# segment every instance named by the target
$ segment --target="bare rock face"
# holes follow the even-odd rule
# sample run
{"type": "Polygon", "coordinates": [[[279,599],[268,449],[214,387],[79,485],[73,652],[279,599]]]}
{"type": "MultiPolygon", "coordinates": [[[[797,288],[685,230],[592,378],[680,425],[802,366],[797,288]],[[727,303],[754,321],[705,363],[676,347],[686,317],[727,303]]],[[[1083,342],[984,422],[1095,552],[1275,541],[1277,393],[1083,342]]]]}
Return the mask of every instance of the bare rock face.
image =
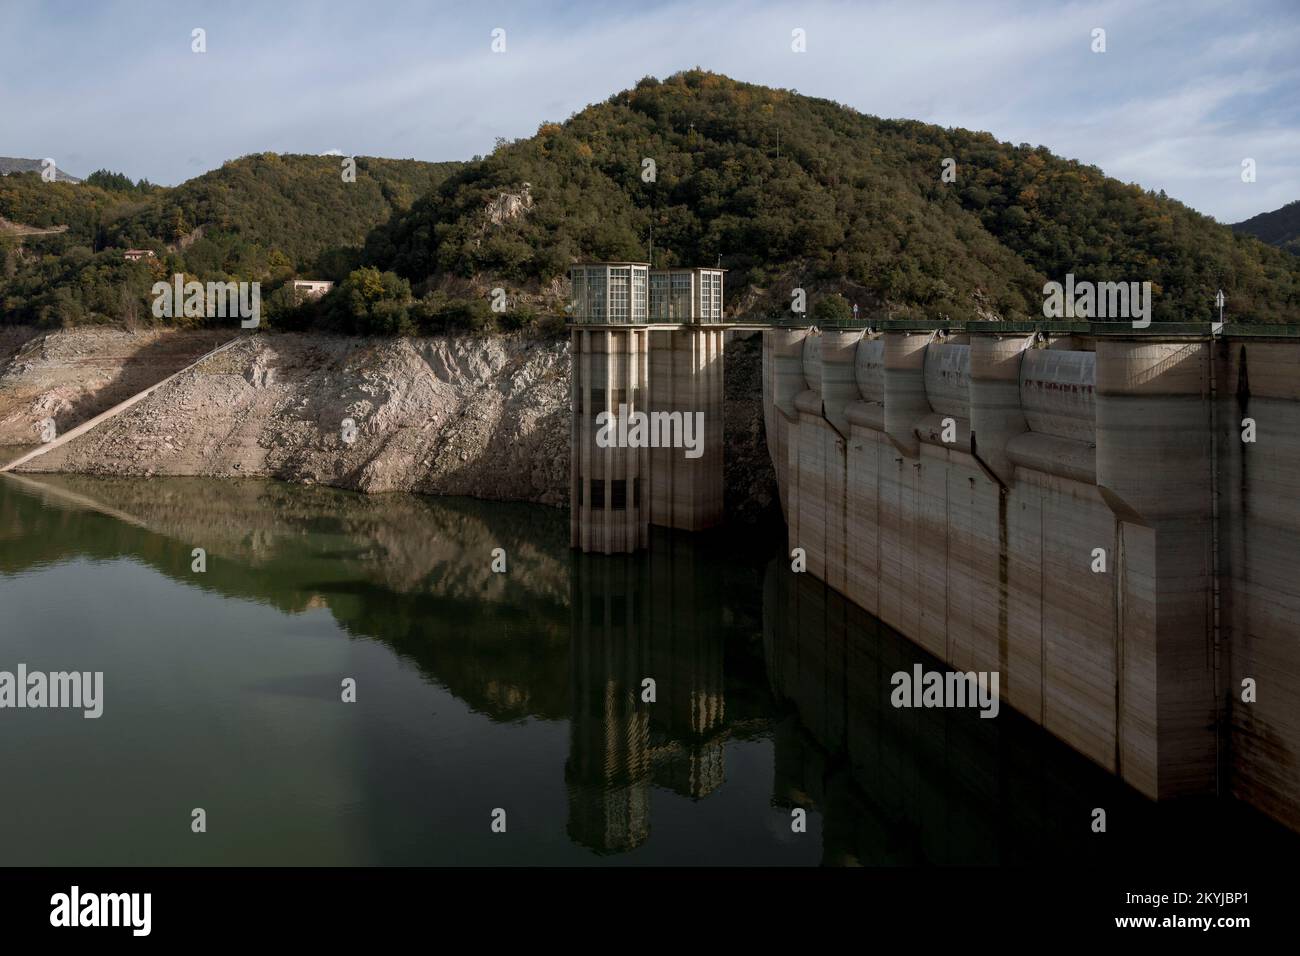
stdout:
{"type": "Polygon", "coordinates": [[[237,333],[227,330],[184,331],[168,330],[131,331],[94,327],[46,332],[26,327],[0,328],[0,445],[25,445],[37,442],[42,420],[53,418],[60,434],[175,372],[237,333]]]}
{"type": "Polygon", "coordinates": [[[115,475],[154,474],[275,477],[374,492],[405,491],[566,504],[568,480],[568,343],[535,343],[501,336],[434,339],[359,339],[312,335],[257,335],[196,367],[129,410],[24,467],[32,471],[66,471],[115,475]]]}
{"type": "MultiPolygon", "coordinates": [[[[374,493],[397,491],[569,505],[570,354],[567,339],[532,339],[518,335],[380,339],[304,334],[258,334],[203,361],[117,416],[20,467],[21,471],[127,476],[164,475],[267,477],[374,493]]],[[[23,344],[0,375],[0,409],[17,409],[22,439],[31,444],[30,424],[74,395],[90,407],[107,407],[102,388],[119,381],[124,334],[72,329],[43,339],[39,348],[23,344]],[[67,360],[72,354],[87,360],[82,365],[67,360]]],[[[727,357],[727,503],[731,517],[754,521],[777,496],[762,431],[759,340],[730,345],[727,357]]],[[[192,361],[233,333],[169,333],[199,338],[170,340],[169,351],[192,361]]],[[[186,364],[170,356],[158,369],[138,360],[128,384],[138,392],[186,364]]],[[[164,354],[155,342],[145,353],[164,354]]],[[[60,434],[75,423],[59,421],[60,434]]]]}
{"type": "Polygon", "coordinates": [[[488,202],[485,212],[487,222],[494,226],[500,226],[516,219],[532,210],[534,202],[531,192],[531,184],[526,182],[516,192],[502,192],[494,199],[488,202]]]}

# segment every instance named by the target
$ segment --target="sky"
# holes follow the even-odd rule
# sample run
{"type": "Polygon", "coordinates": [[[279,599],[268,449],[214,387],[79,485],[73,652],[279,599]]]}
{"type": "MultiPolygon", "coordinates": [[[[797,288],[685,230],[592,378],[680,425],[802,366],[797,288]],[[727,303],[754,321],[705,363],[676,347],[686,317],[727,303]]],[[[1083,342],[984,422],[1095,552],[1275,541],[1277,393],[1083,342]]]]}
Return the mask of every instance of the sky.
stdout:
{"type": "Polygon", "coordinates": [[[651,75],[661,77],[697,66],[743,80],[835,100],[866,113],[991,132],[998,140],[1046,146],[1059,155],[1096,165],[1113,177],[1165,193],[1223,222],[1234,222],[1300,198],[1300,0],[1172,0],[1087,2],[944,0],[838,3],[746,0],[687,3],[487,2],[248,2],[0,0],[0,156],[55,159],[59,168],[80,177],[102,167],[169,186],[252,152],[326,153],[445,160],[490,153],[496,137],[523,138],[651,75]],[[194,29],[205,30],[206,53],[192,52],[194,29]],[[1254,159],[1255,181],[1243,183],[1242,162],[1254,159]],[[804,31],[806,51],[791,49],[794,30],[804,31]],[[492,51],[495,30],[504,30],[505,52],[492,51]],[[1093,52],[1097,29],[1105,30],[1105,52],[1093,52]]]}

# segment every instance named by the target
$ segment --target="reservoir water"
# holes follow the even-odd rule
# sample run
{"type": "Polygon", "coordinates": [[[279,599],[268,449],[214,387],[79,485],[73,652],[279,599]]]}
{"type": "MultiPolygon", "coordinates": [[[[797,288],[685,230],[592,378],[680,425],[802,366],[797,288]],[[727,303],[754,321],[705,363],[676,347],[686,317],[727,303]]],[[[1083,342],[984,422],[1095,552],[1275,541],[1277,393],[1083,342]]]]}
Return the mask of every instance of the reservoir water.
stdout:
{"type": "Polygon", "coordinates": [[[261,481],[0,477],[0,670],[103,672],[103,716],[86,720],[78,710],[0,708],[0,865],[201,864],[1053,864],[1116,865],[1138,861],[1295,860],[1298,838],[1228,799],[1153,805],[1010,709],[984,720],[975,709],[897,709],[890,704],[891,674],[942,665],[808,576],[791,573],[779,535],[657,533],[648,554],[608,557],[571,553],[566,512],[535,506],[399,495],[377,496],[261,481]],[[207,832],[192,832],[193,810],[203,809],[207,832]],[[506,573],[493,572],[494,549],[504,549],[506,573]],[[1093,832],[1096,808],[1106,811],[1106,833],[1093,832]],[[206,570],[194,571],[194,548],[206,551],[206,570]],[[492,831],[495,810],[504,810],[505,833],[492,831]],[[347,679],[355,682],[355,703],[342,700],[347,679]],[[807,828],[791,827],[801,808],[807,828]]]}

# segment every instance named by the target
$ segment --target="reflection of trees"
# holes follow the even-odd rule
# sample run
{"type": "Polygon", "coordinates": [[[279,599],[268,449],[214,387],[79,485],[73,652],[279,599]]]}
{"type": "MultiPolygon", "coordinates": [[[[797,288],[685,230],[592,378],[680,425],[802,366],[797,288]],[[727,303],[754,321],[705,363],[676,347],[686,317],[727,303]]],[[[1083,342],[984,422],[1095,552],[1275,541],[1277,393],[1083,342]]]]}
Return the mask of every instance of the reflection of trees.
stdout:
{"type": "Polygon", "coordinates": [[[368,497],[335,490],[267,482],[172,478],[148,480],[57,476],[0,485],[0,533],[8,544],[0,566],[7,572],[80,554],[100,560],[132,557],[183,583],[270,605],[289,614],[324,607],[349,634],[382,640],[433,680],[494,720],[571,718],[570,754],[565,770],[570,792],[570,831],[576,841],[602,851],[629,850],[649,838],[649,788],[655,784],[692,799],[703,799],[723,783],[723,743],[729,733],[763,733],[767,705],[758,662],[741,659],[740,724],[728,727],[723,647],[727,628],[756,634],[754,572],[696,538],[662,533],[649,553],[611,558],[570,553],[563,514],[542,508],[400,495],[368,497]],[[207,573],[190,572],[192,546],[208,551],[207,573]],[[509,573],[491,573],[491,550],[507,549],[509,573]],[[656,680],[656,703],[641,703],[641,681],[656,680]]]}
{"type": "Polygon", "coordinates": [[[134,558],[187,585],[269,605],[289,614],[325,607],[348,634],[381,640],[477,710],[503,721],[535,715],[562,720],[568,708],[566,652],[567,530],[562,513],[536,507],[401,495],[373,496],[259,480],[165,479],[107,479],[61,475],[7,480],[0,487],[0,571],[12,572],[81,555],[97,560],[134,558]],[[507,550],[509,572],[491,572],[491,551],[498,546],[507,550]],[[191,548],[207,549],[207,573],[191,573],[191,548]]]}
{"type": "MultiPolygon", "coordinates": [[[[369,496],[328,488],[259,480],[220,480],[194,478],[130,479],[53,475],[38,479],[13,478],[52,505],[97,510],[248,566],[292,572],[287,580],[298,585],[306,575],[292,568],[317,563],[319,572],[345,580],[363,579],[401,594],[418,590],[474,600],[498,600],[506,589],[521,582],[530,592],[562,606],[568,594],[562,514],[528,505],[402,495],[369,496]],[[494,575],[489,567],[492,548],[506,548],[510,575],[494,575]],[[275,567],[275,562],[288,556],[291,567],[275,567]]],[[[286,591],[277,585],[267,589],[266,598],[283,599],[286,591]]]]}

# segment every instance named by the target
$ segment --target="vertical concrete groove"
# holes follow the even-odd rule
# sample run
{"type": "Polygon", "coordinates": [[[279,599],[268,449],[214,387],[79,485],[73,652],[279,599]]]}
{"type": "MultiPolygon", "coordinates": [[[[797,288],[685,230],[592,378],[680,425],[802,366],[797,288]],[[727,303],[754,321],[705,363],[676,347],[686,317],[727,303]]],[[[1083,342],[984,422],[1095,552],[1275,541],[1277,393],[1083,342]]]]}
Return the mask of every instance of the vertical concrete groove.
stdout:
{"type": "Polygon", "coordinates": [[[1122,689],[1125,678],[1125,590],[1127,586],[1127,572],[1125,554],[1125,523],[1117,517],[1115,521],[1115,554],[1114,561],[1115,583],[1115,741],[1115,774],[1122,778],[1125,773],[1125,751],[1123,747],[1125,724],[1125,694],[1122,689]]]}
{"type": "Polygon", "coordinates": [[[1039,720],[1040,725],[1046,724],[1047,716],[1047,690],[1048,686],[1047,657],[1046,580],[1044,565],[1045,537],[1045,520],[1046,496],[1040,496],[1039,505],[1039,532],[1038,536],[1039,550],[1038,560],[1039,576],[1038,590],[1039,600],[1039,663],[1040,667],[1039,720]]]}
{"type": "Polygon", "coordinates": [[[1218,423],[1218,366],[1219,348],[1216,342],[1210,347],[1208,364],[1211,428],[1210,453],[1211,457],[1210,477],[1211,485],[1211,555],[1212,605],[1211,612],[1213,649],[1212,670],[1212,685],[1215,704],[1216,727],[1215,740],[1215,794],[1221,794],[1223,790],[1222,742],[1225,707],[1221,688],[1220,553],[1220,522],[1219,465],[1218,446],[1220,439],[1218,423]]]}

